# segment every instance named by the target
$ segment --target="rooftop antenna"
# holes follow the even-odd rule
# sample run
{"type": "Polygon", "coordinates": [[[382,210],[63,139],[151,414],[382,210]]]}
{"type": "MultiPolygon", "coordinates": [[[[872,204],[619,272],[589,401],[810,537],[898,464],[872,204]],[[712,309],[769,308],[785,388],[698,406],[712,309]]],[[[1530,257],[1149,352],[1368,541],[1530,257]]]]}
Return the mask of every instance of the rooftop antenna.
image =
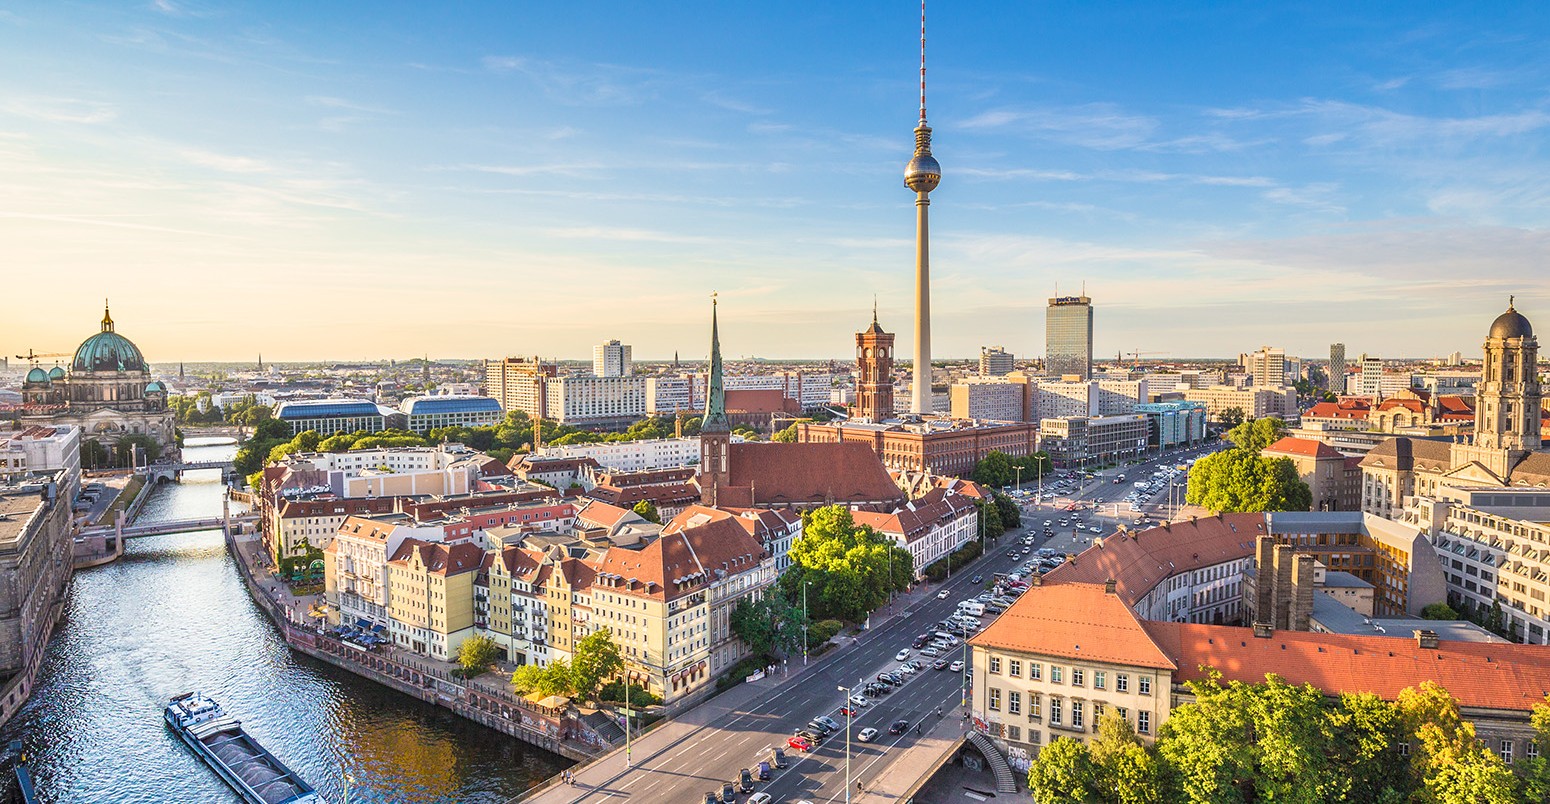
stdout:
{"type": "Polygon", "coordinates": [[[926,107],[926,1],[922,0],[921,5],[921,65],[920,69],[921,81],[920,116],[920,120],[923,126],[927,118],[926,107]]]}

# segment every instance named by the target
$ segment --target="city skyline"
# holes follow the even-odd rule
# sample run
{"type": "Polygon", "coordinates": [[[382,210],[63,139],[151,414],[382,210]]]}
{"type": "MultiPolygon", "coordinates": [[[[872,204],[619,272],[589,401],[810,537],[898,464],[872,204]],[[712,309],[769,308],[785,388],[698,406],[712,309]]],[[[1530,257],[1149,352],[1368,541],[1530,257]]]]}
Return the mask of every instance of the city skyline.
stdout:
{"type": "MultiPolygon", "coordinates": [[[[422,355],[469,358],[536,353],[583,360],[597,342],[616,336],[643,355],[703,360],[699,309],[711,289],[728,302],[728,354],[842,359],[877,293],[883,327],[909,343],[913,233],[899,168],[912,151],[918,24],[913,3],[829,7],[534,10],[518,21],[494,5],[452,14],[400,6],[375,10],[369,27],[339,10],[256,11],[166,0],[133,8],[36,6],[0,12],[0,41],[30,81],[0,92],[0,249],[15,299],[3,330],[5,352],[68,352],[92,331],[101,294],[152,362],[244,361],[261,350],[279,362],[422,355]],[[626,293],[566,295],[569,283],[626,293]],[[437,312],[454,312],[458,326],[437,326],[437,312]]],[[[1315,357],[1339,340],[1354,354],[1437,356],[1479,345],[1478,320],[1514,293],[1531,316],[1550,294],[1543,266],[1545,192],[1544,16],[1528,5],[1419,11],[1402,7],[1287,11],[1020,9],[990,15],[935,9],[931,21],[933,147],[954,175],[935,197],[934,353],[970,357],[989,342],[1021,355],[1043,354],[1044,299],[1085,280],[1095,308],[1094,356],[1138,349],[1220,358],[1267,343],[1315,357]]]]}

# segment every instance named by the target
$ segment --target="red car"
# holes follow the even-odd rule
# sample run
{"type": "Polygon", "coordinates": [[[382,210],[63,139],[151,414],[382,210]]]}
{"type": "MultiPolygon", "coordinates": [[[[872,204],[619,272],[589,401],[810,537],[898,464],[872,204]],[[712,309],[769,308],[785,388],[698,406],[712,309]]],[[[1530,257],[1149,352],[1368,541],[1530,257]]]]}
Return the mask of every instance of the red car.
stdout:
{"type": "Polygon", "coordinates": [[[838,714],[843,717],[844,716],[856,717],[860,716],[861,712],[858,708],[847,706],[846,707],[842,707],[838,710],[838,714]]]}
{"type": "Polygon", "coordinates": [[[788,746],[794,749],[802,751],[810,751],[812,747],[811,743],[807,739],[800,736],[791,736],[787,742],[788,746]]]}

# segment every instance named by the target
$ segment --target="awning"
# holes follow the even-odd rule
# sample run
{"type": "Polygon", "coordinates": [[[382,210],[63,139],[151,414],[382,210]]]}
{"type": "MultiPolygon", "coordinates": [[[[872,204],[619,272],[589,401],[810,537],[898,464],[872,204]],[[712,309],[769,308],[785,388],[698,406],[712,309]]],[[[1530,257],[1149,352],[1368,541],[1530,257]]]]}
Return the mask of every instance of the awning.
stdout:
{"type": "Polygon", "coordinates": [[[355,622],[356,627],[363,629],[363,630],[371,628],[372,625],[369,621],[362,618],[363,619],[357,619],[356,624],[355,622]]]}
{"type": "Polygon", "coordinates": [[[386,630],[385,626],[380,624],[376,624],[371,626],[371,630],[376,633],[382,633],[386,630]]]}

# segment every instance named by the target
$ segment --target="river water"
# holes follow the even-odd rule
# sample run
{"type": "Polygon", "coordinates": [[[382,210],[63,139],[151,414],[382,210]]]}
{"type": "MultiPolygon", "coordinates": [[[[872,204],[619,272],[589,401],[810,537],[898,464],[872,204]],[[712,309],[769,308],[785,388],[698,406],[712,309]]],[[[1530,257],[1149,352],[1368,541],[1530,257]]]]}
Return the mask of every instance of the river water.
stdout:
{"type": "MultiPolygon", "coordinates": [[[[330,803],[344,802],[344,776],[349,774],[349,802],[503,802],[563,769],[569,761],[289,650],[248,595],[218,530],[131,540],[119,562],[76,573],[65,620],[56,631],[30,703],[0,734],[0,740],[23,739],[43,801],[74,804],[209,803],[241,802],[234,792],[167,730],[160,715],[168,698],[181,692],[201,690],[215,698],[267,748],[314,785],[330,803]]],[[[198,472],[153,491],[139,522],[219,516],[223,491],[217,472],[198,472]]],[[[188,461],[231,458],[235,447],[190,440],[183,454],[188,461]]]]}

